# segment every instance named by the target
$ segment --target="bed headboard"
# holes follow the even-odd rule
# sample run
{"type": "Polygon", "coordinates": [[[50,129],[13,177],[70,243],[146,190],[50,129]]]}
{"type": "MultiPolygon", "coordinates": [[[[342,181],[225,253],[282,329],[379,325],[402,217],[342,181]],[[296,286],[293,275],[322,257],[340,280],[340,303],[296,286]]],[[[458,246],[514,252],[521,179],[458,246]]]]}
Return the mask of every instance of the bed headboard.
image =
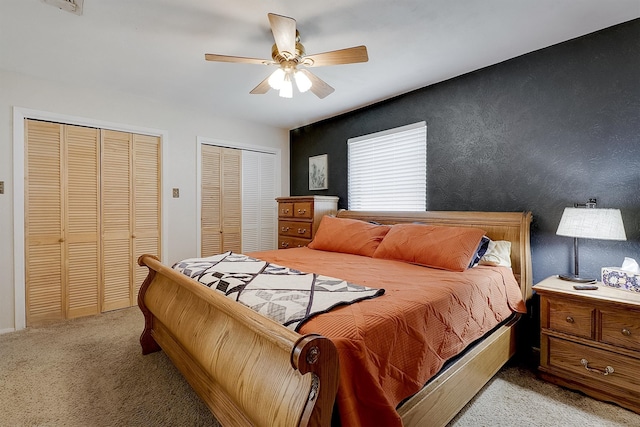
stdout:
{"type": "Polygon", "coordinates": [[[530,226],[532,219],[532,212],[488,212],[454,211],[395,212],[358,211],[339,210],[337,217],[379,222],[383,224],[412,223],[416,222],[433,225],[472,227],[483,229],[486,235],[493,240],[506,240],[511,242],[511,259],[513,272],[520,285],[524,300],[530,300],[532,293],[532,274],[530,240],[530,226]]]}

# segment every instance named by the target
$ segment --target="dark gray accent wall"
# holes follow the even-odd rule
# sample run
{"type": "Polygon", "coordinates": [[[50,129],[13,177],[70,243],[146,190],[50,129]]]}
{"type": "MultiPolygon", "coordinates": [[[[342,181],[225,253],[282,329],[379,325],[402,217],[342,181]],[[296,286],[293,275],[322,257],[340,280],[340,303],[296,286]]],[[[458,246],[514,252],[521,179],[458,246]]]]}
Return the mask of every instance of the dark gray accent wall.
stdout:
{"type": "Polygon", "coordinates": [[[532,232],[533,274],[535,283],[552,274],[571,273],[573,268],[573,239],[554,235],[564,207],[586,202],[591,196],[598,199],[598,207],[621,208],[628,242],[580,240],[580,274],[599,277],[601,266],[619,266],[626,255],[640,260],[640,23],[638,19],[528,54],[349,113],[291,131],[291,195],[322,194],[340,196],[340,208],[347,208],[347,139],[424,120],[427,124],[427,202],[429,210],[532,211],[534,216],[532,232]],[[312,192],[308,190],[308,157],[326,153],[329,160],[329,190],[312,192]]]}

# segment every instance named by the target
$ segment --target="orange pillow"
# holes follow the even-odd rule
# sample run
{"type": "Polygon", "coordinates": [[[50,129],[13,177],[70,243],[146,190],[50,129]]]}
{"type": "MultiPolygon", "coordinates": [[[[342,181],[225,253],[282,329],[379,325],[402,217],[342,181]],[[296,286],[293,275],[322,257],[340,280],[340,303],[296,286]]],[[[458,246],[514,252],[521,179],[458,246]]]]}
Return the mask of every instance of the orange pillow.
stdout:
{"type": "Polygon", "coordinates": [[[392,226],[390,230],[376,250],[373,258],[382,258],[403,261],[430,267],[453,271],[463,271],[467,269],[481,239],[485,233],[482,229],[462,227],[436,226],[421,224],[397,224],[392,226]]]}
{"type": "Polygon", "coordinates": [[[312,242],[308,244],[309,248],[320,250],[353,254],[372,257],[378,246],[391,227],[390,226],[373,224],[363,221],[351,219],[324,216],[322,219],[315,236],[312,242]]]}

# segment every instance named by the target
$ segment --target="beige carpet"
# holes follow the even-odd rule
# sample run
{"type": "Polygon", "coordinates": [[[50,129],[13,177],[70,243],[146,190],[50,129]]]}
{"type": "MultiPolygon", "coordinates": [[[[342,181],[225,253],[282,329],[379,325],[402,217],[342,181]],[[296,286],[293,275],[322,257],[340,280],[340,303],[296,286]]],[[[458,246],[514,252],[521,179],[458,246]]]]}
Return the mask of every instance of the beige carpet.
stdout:
{"type": "MultiPolygon", "coordinates": [[[[0,426],[217,426],[214,418],[162,352],[142,357],[138,341],[143,325],[143,318],[137,307],[8,334],[0,335],[0,426]]],[[[596,401],[538,380],[531,371],[513,365],[502,370],[452,422],[452,426],[640,426],[640,416],[616,406],[596,401]]]]}

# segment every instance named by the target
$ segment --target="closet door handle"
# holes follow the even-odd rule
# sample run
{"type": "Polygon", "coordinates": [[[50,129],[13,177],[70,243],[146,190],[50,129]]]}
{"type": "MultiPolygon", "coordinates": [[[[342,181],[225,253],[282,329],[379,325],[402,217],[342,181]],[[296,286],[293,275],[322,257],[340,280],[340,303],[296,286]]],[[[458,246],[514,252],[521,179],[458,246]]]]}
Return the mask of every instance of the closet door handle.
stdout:
{"type": "Polygon", "coordinates": [[[61,243],[62,243],[66,240],[63,238],[59,238],[58,242],[61,243]]]}

